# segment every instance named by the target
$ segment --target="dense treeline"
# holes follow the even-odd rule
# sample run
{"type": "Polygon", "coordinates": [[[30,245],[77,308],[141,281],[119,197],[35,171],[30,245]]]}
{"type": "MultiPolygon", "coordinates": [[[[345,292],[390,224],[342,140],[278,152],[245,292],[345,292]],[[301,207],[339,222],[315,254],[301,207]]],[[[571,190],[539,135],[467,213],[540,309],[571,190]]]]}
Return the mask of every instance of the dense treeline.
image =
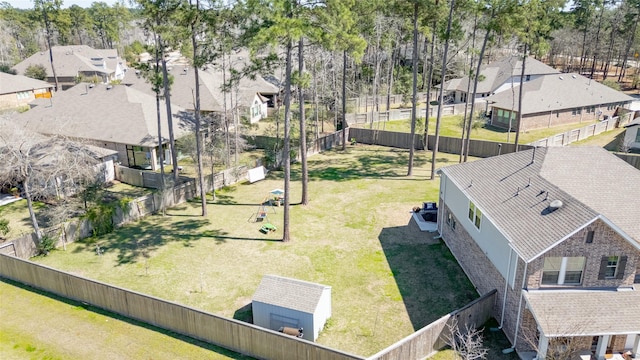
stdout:
{"type": "MultiPolygon", "coordinates": [[[[95,1],[88,10],[75,6],[63,8],[63,0],[34,0],[34,9],[18,10],[5,3],[0,6],[0,25],[5,30],[0,37],[0,60],[6,69],[36,51],[43,51],[55,45],[82,44],[98,48],[118,48],[133,67],[138,53],[146,51],[154,55],[155,65],[146,67],[146,75],[158,98],[167,99],[167,113],[170,114],[170,81],[166,72],[165,51],[178,48],[198,69],[209,63],[221,67],[225,76],[222,124],[226,137],[215,141],[224,145],[225,163],[238,154],[240,119],[233,107],[233,92],[241,78],[257,74],[274,76],[282,86],[281,111],[277,112],[276,136],[282,137],[285,197],[285,222],[283,239],[288,240],[290,145],[293,136],[302,146],[302,205],[307,203],[306,143],[319,135],[326,119],[338,130],[347,128],[343,115],[348,112],[346,98],[369,95],[374,101],[374,105],[357,111],[375,111],[388,109],[390,93],[401,93],[407,106],[414,106],[426,98],[417,96],[419,90],[427,92],[427,98],[437,104],[445,102],[443,87],[434,86],[454,77],[470,76],[469,93],[474,93],[482,76],[476,76],[482,64],[505,55],[529,56],[543,59],[564,71],[578,71],[590,77],[621,81],[630,73],[634,87],[638,80],[630,66],[637,67],[636,35],[640,12],[640,0],[575,0],[570,3],[564,0],[240,0],[136,0],[111,6],[95,1]],[[244,68],[230,67],[228,57],[240,49],[249,49],[251,57],[244,68]]],[[[435,172],[441,111],[439,106],[434,126],[424,114],[413,111],[410,131],[426,134],[431,125],[435,128],[436,140],[432,155],[432,180],[435,172]]],[[[197,130],[194,145],[200,179],[203,166],[201,155],[214,151],[197,130]]],[[[461,155],[464,160],[475,107],[470,102],[464,120],[461,155]]],[[[215,119],[205,118],[196,122],[210,128],[215,119]]],[[[411,148],[407,173],[411,176],[414,152],[411,148]]],[[[203,215],[207,211],[203,193],[203,215]]],[[[198,110],[199,94],[195,95],[198,110]]]]}

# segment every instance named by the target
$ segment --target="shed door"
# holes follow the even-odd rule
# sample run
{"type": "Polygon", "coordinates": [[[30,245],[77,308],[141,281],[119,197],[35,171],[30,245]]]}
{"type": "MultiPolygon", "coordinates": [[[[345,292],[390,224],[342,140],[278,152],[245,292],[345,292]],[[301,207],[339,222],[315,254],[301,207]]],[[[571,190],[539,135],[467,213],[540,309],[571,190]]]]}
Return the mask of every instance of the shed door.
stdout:
{"type": "Polygon", "coordinates": [[[276,330],[282,327],[286,327],[299,328],[299,319],[288,317],[278,314],[270,313],[270,329],[276,330]]]}

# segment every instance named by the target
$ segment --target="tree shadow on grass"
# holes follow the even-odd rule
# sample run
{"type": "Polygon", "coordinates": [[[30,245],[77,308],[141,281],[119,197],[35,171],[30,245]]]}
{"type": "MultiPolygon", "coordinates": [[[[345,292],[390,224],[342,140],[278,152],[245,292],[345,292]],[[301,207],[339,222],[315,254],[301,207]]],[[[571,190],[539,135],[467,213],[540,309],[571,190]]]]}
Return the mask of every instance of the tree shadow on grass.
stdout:
{"type": "MultiPolygon", "coordinates": [[[[355,157],[345,157],[337,164],[333,161],[328,161],[323,157],[323,153],[317,155],[309,160],[309,181],[327,180],[334,181],[346,181],[365,178],[380,179],[406,177],[406,172],[405,167],[408,166],[409,152],[404,149],[380,149],[373,147],[371,148],[359,149],[355,157]]],[[[301,170],[299,167],[291,168],[291,177],[294,182],[301,179],[301,170]]],[[[426,157],[416,156],[414,159],[414,166],[419,167],[430,161],[426,157]]],[[[329,152],[326,156],[331,155],[329,152]]]]}
{"type": "MultiPolygon", "coordinates": [[[[199,229],[210,224],[208,219],[187,219],[173,222],[169,229],[151,222],[146,219],[142,219],[133,226],[125,226],[110,234],[108,238],[88,238],[78,242],[80,245],[73,252],[94,251],[98,254],[98,249],[104,254],[117,251],[117,265],[134,263],[139,260],[149,258],[151,252],[171,242],[180,242],[186,247],[191,247],[195,241],[202,239],[203,235],[199,229]]],[[[209,236],[227,235],[225,232],[219,230],[213,231],[209,230],[209,236]]]]}
{"type": "Polygon", "coordinates": [[[96,256],[111,253],[117,253],[117,266],[134,263],[149,258],[152,252],[172,242],[179,242],[185,247],[193,247],[195,242],[208,238],[214,239],[218,245],[230,240],[267,241],[279,241],[281,240],[264,237],[238,237],[228,236],[228,232],[217,229],[201,230],[211,224],[208,219],[196,218],[189,218],[173,222],[168,227],[160,226],[145,219],[141,219],[134,225],[123,227],[105,237],[97,238],[87,238],[77,242],[79,246],[74,249],[74,254],[86,251],[95,252],[96,256]]]}
{"type": "Polygon", "coordinates": [[[437,233],[421,232],[411,222],[409,225],[383,228],[378,237],[389,265],[393,274],[414,329],[418,330],[454,310],[462,307],[479,296],[478,294],[443,241],[434,241],[433,237],[437,233]]]}
{"type": "MultiPolygon", "coordinates": [[[[68,305],[74,306],[79,309],[81,308],[90,312],[128,323],[128,324],[150,330],[202,348],[233,359],[253,359],[253,358],[236,353],[221,347],[180,334],[158,327],[117,314],[88,304],[79,302],[28,286],[21,283],[6,279],[0,278],[1,281],[10,285],[15,286],[27,291],[41,295],[68,305]]],[[[149,347],[151,353],[153,352],[152,347],[149,347]]]]}

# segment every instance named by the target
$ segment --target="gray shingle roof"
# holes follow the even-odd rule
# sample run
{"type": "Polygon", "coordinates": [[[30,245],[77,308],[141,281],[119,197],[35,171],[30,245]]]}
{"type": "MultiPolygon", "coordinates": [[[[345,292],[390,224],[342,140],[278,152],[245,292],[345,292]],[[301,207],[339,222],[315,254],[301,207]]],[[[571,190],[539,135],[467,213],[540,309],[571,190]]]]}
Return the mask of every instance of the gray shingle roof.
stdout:
{"type": "MultiPolygon", "coordinates": [[[[171,86],[171,103],[189,110],[195,110],[195,79],[192,67],[177,65],[171,66],[169,74],[173,76],[173,82],[171,86]]],[[[209,73],[203,71],[199,71],[200,83],[200,107],[201,111],[212,112],[219,112],[223,110],[221,103],[222,99],[220,90],[213,88],[220,84],[214,84],[214,80],[209,73]]],[[[130,70],[125,73],[125,77],[123,83],[135,89],[152,96],[156,96],[152,89],[151,84],[133,70],[130,70]]]]}
{"type": "Polygon", "coordinates": [[[534,150],[523,151],[442,168],[442,172],[448,177],[480,208],[484,217],[490,220],[506,237],[515,251],[527,262],[534,259],[556,244],[598,218],[602,218],[618,228],[622,235],[626,235],[635,246],[640,248],[640,208],[632,199],[640,199],[640,171],[601,148],[591,147],[551,147],[535,149],[535,161],[532,162],[534,150]],[[564,205],[559,209],[549,213],[548,206],[552,200],[560,200],[564,205]]]}
{"type": "MultiPolygon", "coordinates": [[[[107,91],[107,85],[99,84],[92,88],[87,84],[79,84],[63,92],[57,92],[51,100],[39,101],[40,105],[35,107],[28,111],[15,116],[15,121],[23,124],[31,130],[44,134],[58,134],[72,137],[132,145],[149,146],[157,146],[157,123],[156,102],[155,98],[123,85],[116,85],[107,91]]],[[[192,130],[192,117],[179,107],[172,105],[174,132],[177,139],[192,130]]],[[[168,127],[165,106],[161,101],[161,120],[163,137],[168,140],[168,127]]]]}
{"type": "Polygon", "coordinates": [[[636,334],[640,328],[640,291],[628,290],[616,291],[588,290],[535,290],[531,291],[524,291],[525,298],[536,320],[545,335],[549,337],[562,336],[587,336],[636,334]]]}
{"type": "Polygon", "coordinates": [[[54,86],[44,81],[39,80],[30,78],[20,75],[14,75],[2,72],[0,72],[0,94],[8,94],[15,93],[23,91],[30,91],[36,89],[49,89],[54,86]]]}
{"type": "MultiPolygon", "coordinates": [[[[523,114],[531,114],[606,104],[621,102],[625,103],[633,101],[632,97],[601,84],[595,80],[591,80],[578,74],[561,74],[557,75],[546,75],[523,84],[523,103],[522,110],[523,114]]],[[[492,106],[498,108],[509,109],[513,108],[517,110],[519,102],[519,84],[516,84],[514,92],[504,91],[486,98],[489,102],[495,102],[492,106]]]]}
{"type": "MultiPolygon", "coordinates": [[[[491,93],[503,84],[510,78],[514,76],[520,77],[522,70],[522,61],[520,57],[516,56],[510,56],[488,64],[482,67],[480,73],[485,78],[481,81],[478,81],[477,93],[491,93]]],[[[525,75],[557,74],[559,71],[531,57],[527,57],[525,65],[525,75]]],[[[457,84],[457,90],[466,91],[469,77],[465,75],[457,84]]],[[[473,84],[472,82],[470,91],[473,91],[473,84]]]]}
{"type": "Polygon", "coordinates": [[[322,294],[325,289],[330,289],[329,286],[288,278],[272,275],[265,275],[262,279],[251,301],[255,301],[312,314],[315,312],[322,294]]]}
{"type": "MultiPolygon", "coordinates": [[[[56,46],[52,47],[53,58],[57,76],[62,77],[73,77],[77,76],[79,72],[93,72],[110,74],[114,72],[117,61],[117,51],[109,49],[105,50],[99,49],[94,49],[85,45],[71,45],[69,46],[56,46]],[[107,68],[102,68],[102,62],[91,59],[102,59],[106,62],[107,68]]],[[[47,76],[53,76],[51,69],[48,51],[39,51],[12,67],[20,74],[24,74],[24,71],[31,65],[40,64],[44,66],[47,71],[47,76]]]]}

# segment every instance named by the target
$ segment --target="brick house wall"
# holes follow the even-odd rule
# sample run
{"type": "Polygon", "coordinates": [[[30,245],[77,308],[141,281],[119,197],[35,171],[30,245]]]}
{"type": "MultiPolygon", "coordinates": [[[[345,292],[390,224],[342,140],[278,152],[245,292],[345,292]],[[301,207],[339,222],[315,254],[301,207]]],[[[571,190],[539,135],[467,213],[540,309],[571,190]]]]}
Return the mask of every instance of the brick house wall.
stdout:
{"type": "Polygon", "coordinates": [[[596,221],[578,232],[540,257],[529,264],[527,287],[531,289],[540,288],[544,262],[544,257],[563,257],[582,256],[586,258],[585,268],[581,285],[571,286],[576,288],[585,287],[610,287],[629,286],[633,285],[636,268],[640,265],[640,252],[605,223],[601,219],[596,221]],[[615,256],[627,256],[623,279],[598,280],[598,276],[600,268],[600,263],[603,256],[615,256]],[[586,243],[587,233],[594,230],[593,243],[586,243]]]}
{"type": "MultiPolygon", "coordinates": [[[[537,335],[537,325],[532,313],[525,307],[525,301],[520,302],[520,291],[525,271],[525,262],[515,255],[513,261],[518,261],[514,286],[508,285],[505,300],[505,279],[472,238],[459,223],[460,222],[440,198],[440,211],[441,236],[470,280],[481,295],[496,288],[497,294],[492,316],[500,323],[502,319],[503,300],[505,304],[503,331],[512,344],[516,334],[516,326],[519,306],[522,306],[521,321],[516,347],[517,351],[535,351],[537,335]],[[445,220],[450,212],[456,224],[455,228],[445,220]]],[[[539,258],[526,265],[527,274],[525,288],[530,289],[540,289],[544,260],[544,256],[586,256],[586,261],[582,284],[578,287],[613,287],[633,285],[636,268],[640,266],[640,252],[605,223],[601,220],[597,220],[552,249],[539,258]],[[601,257],[610,255],[627,256],[623,279],[614,279],[598,280],[601,257]],[[593,243],[586,243],[587,232],[594,231],[593,243]]],[[[592,341],[591,337],[572,338],[572,346],[589,349],[592,341]]],[[[613,339],[613,351],[620,351],[624,348],[626,336],[619,336],[613,339]]]]}
{"type": "MultiPolygon", "coordinates": [[[[524,269],[524,262],[514,255],[511,261],[518,261],[513,290],[509,284],[507,288],[507,296],[505,301],[505,279],[472,238],[459,223],[460,221],[451,213],[456,223],[455,229],[444,220],[450,211],[440,198],[441,217],[440,221],[442,225],[441,236],[464,271],[479,293],[483,294],[494,289],[497,290],[496,301],[493,308],[492,315],[498,322],[503,324],[503,331],[512,344],[514,340],[518,311],[518,307],[520,303],[520,290],[522,285],[524,269]],[[504,301],[505,305],[504,321],[502,321],[502,307],[504,301]]],[[[532,349],[529,343],[522,336],[522,332],[518,333],[519,338],[516,343],[518,351],[528,351],[532,349]]],[[[522,307],[526,306],[522,300],[522,307]]]]}
{"type": "MultiPolygon", "coordinates": [[[[593,121],[604,118],[605,115],[612,117],[617,109],[614,107],[607,111],[607,104],[595,108],[595,112],[586,113],[586,109],[582,109],[580,114],[573,114],[573,109],[555,111],[524,115],[520,129],[522,131],[552,127],[562,125],[593,121]],[[602,112],[598,117],[598,111],[602,112]]],[[[507,128],[509,125],[498,121],[497,116],[497,108],[493,108],[491,116],[491,124],[495,126],[507,128]]],[[[517,120],[512,122],[512,129],[516,129],[517,120]]],[[[509,109],[502,109],[507,112],[512,111],[509,109]]]]}

